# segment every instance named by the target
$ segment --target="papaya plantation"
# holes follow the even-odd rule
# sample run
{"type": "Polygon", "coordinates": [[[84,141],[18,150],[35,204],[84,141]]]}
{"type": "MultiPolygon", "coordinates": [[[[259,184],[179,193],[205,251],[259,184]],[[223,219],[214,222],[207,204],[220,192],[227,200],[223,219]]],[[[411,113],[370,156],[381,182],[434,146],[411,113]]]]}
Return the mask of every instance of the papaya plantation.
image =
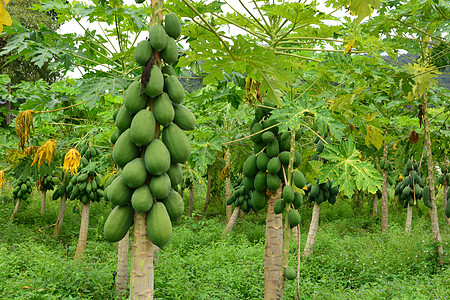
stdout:
{"type": "Polygon", "coordinates": [[[283,1],[95,0],[88,2],[43,0],[19,2],[0,0],[0,140],[0,217],[0,299],[368,299],[438,299],[447,297],[450,289],[450,261],[448,246],[450,235],[450,109],[450,9],[444,1],[381,1],[377,0],[323,1],[283,1]]]}

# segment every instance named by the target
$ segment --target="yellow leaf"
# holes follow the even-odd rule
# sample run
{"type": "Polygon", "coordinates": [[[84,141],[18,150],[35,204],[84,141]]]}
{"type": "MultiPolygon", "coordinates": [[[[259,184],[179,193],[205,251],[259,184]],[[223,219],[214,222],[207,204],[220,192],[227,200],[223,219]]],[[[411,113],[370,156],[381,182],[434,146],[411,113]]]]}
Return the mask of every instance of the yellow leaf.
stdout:
{"type": "Polygon", "coordinates": [[[6,5],[8,4],[9,0],[3,0],[5,4],[3,6],[3,2],[0,0],[0,34],[3,30],[3,25],[11,26],[12,24],[12,20],[10,15],[6,10],[6,5]]]}
{"type": "Polygon", "coordinates": [[[70,171],[72,175],[76,174],[77,173],[77,169],[80,164],[81,157],[80,153],[75,149],[77,148],[71,148],[65,156],[64,163],[64,168],[66,172],[70,171]]]}
{"type": "Polygon", "coordinates": [[[347,45],[345,47],[345,53],[350,54],[353,46],[356,40],[354,37],[353,40],[352,38],[348,44],[347,42],[347,45]]]}
{"type": "Polygon", "coordinates": [[[5,175],[4,170],[1,170],[0,173],[0,188],[6,183],[5,179],[5,175]]]}
{"type": "Polygon", "coordinates": [[[43,145],[37,150],[33,161],[31,165],[32,166],[34,166],[37,162],[38,164],[38,170],[42,164],[46,161],[47,161],[49,165],[53,160],[56,154],[56,140],[52,139],[50,139],[43,145]]]}
{"type": "Polygon", "coordinates": [[[33,119],[33,111],[31,110],[25,110],[27,111],[20,112],[17,116],[15,120],[15,130],[20,140],[19,143],[19,147],[23,150],[30,136],[31,132],[30,127],[34,130],[33,119]]]}
{"type": "Polygon", "coordinates": [[[382,130],[372,125],[368,124],[366,124],[367,136],[366,134],[365,144],[368,146],[373,145],[378,149],[380,149],[383,143],[383,134],[382,130]]]}
{"type": "Polygon", "coordinates": [[[394,142],[393,149],[394,150],[398,149],[397,148],[398,142],[396,142],[395,144],[394,142]]]}

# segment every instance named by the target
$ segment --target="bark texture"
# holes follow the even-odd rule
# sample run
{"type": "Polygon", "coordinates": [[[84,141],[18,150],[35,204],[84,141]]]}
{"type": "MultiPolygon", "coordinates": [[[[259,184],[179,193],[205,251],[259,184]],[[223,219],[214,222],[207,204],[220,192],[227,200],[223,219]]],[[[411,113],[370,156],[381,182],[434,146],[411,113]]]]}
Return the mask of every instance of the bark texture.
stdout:
{"type": "MultiPolygon", "coordinates": [[[[448,172],[446,172],[444,173],[443,184],[443,196],[444,212],[446,211],[448,203],[447,199],[448,195],[448,185],[449,183],[447,179],[448,177],[448,172]]],[[[444,165],[445,170],[447,170],[448,166],[448,158],[449,157],[445,156],[445,160],[444,165]]],[[[450,225],[450,220],[444,213],[444,218],[447,225],[450,225]]]]}
{"type": "Polygon", "coordinates": [[[321,206],[314,202],[313,211],[310,225],[307,239],[306,244],[304,250],[304,254],[306,257],[312,254],[313,253],[316,239],[316,235],[318,230],[319,219],[320,207],[321,206]]]}
{"type": "Polygon", "coordinates": [[[410,233],[412,228],[412,216],[413,208],[408,202],[407,210],[407,214],[405,228],[405,232],[410,233]]]}
{"type": "Polygon", "coordinates": [[[66,209],[66,204],[67,196],[65,192],[61,197],[59,210],[55,227],[53,235],[53,238],[57,239],[61,233],[64,216],[66,209]]]}
{"type": "Polygon", "coordinates": [[[42,192],[41,209],[40,213],[42,217],[43,215],[44,217],[46,205],[46,197],[47,191],[45,188],[42,192]]]}
{"type": "Polygon", "coordinates": [[[146,214],[139,214],[135,213],[134,220],[134,224],[132,252],[133,252],[131,265],[130,280],[130,300],[149,300],[153,299],[154,289],[154,279],[153,256],[153,246],[148,237],[146,229],[147,229],[146,214]]]}
{"type": "Polygon", "coordinates": [[[376,217],[378,213],[378,196],[376,192],[373,198],[372,207],[372,217],[376,217]]]}
{"type": "Polygon", "coordinates": [[[189,204],[188,209],[188,216],[191,217],[192,217],[193,212],[194,200],[194,185],[192,184],[191,183],[190,190],[189,204]]]}
{"type": "Polygon", "coordinates": [[[207,174],[207,187],[205,201],[203,209],[203,213],[206,212],[210,201],[211,195],[211,176],[209,172],[207,174]]]}
{"type": "MultiPolygon", "coordinates": [[[[226,197],[224,198],[228,199],[231,195],[231,188],[230,171],[231,167],[230,158],[230,152],[229,147],[227,147],[225,153],[225,159],[227,171],[227,175],[225,179],[225,191],[226,197]]],[[[228,224],[232,214],[232,207],[231,205],[227,205],[226,208],[226,216],[227,222],[228,224]]]]}
{"type": "Polygon", "coordinates": [[[235,224],[238,218],[240,209],[240,206],[236,206],[228,222],[226,227],[223,232],[222,235],[226,235],[231,231],[235,224]]]}
{"type": "Polygon", "coordinates": [[[424,137],[427,154],[428,176],[430,192],[431,204],[432,208],[430,210],[431,223],[432,227],[433,240],[436,245],[436,251],[440,259],[440,263],[443,264],[443,249],[438,220],[438,216],[436,202],[436,196],[434,174],[434,167],[432,154],[431,147],[430,126],[429,121],[427,99],[425,94],[423,107],[424,115],[423,117],[424,121],[424,125],[425,137],[424,137]]]}
{"type": "Polygon", "coordinates": [[[289,258],[290,233],[290,226],[288,218],[288,210],[290,209],[285,209],[283,213],[283,241],[282,254],[283,252],[282,258],[281,267],[279,271],[279,277],[277,293],[276,299],[282,300],[283,296],[285,287],[286,278],[285,274],[285,270],[288,266],[289,258]]]}
{"type": "Polygon", "coordinates": [[[265,245],[264,270],[264,300],[272,300],[276,299],[279,285],[278,284],[280,277],[280,271],[282,262],[283,246],[283,233],[282,214],[275,215],[274,210],[274,205],[277,200],[281,198],[281,188],[276,191],[271,191],[268,197],[268,205],[266,218],[265,245]]]}
{"type": "Polygon", "coordinates": [[[80,229],[78,242],[76,250],[74,259],[83,259],[86,248],[88,232],[89,222],[89,214],[91,201],[88,201],[87,204],[82,204],[80,229]]]}
{"type": "Polygon", "coordinates": [[[122,240],[118,244],[118,261],[117,265],[116,288],[116,295],[120,298],[126,294],[127,286],[127,280],[128,260],[129,238],[129,231],[122,240]]]}
{"type": "Polygon", "coordinates": [[[20,198],[18,199],[17,200],[15,207],[11,216],[10,217],[9,221],[11,222],[14,218],[18,211],[20,204],[20,200],[21,200],[20,198]]]}

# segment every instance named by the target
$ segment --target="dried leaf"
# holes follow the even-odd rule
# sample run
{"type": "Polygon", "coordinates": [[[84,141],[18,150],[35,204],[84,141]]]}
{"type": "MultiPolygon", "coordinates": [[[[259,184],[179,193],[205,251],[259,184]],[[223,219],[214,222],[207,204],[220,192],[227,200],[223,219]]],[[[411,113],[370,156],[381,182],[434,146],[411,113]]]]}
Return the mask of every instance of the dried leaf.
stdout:
{"type": "Polygon", "coordinates": [[[46,161],[47,161],[49,165],[53,160],[56,154],[56,140],[52,139],[50,139],[43,145],[37,150],[33,161],[31,165],[32,166],[34,166],[37,162],[38,164],[38,170],[42,164],[46,161]]]}
{"type": "Polygon", "coordinates": [[[10,15],[6,10],[6,5],[8,4],[9,0],[2,0],[4,1],[4,5],[3,6],[3,2],[0,0],[0,34],[3,30],[3,25],[11,26],[12,24],[12,19],[10,15]]]}
{"type": "Polygon", "coordinates": [[[6,183],[5,178],[5,174],[4,170],[1,170],[0,173],[0,188],[6,183]]]}
{"type": "Polygon", "coordinates": [[[23,150],[31,134],[31,132],[30,127],[34,130],[33,119],[33,111],[31,110],[25,110],[27,111],[20,112],[17,116],[15,120],[15,129],[18,136],[20,140],[19,143],[19,147],[23,150]]]}
{"type": "Polygon", "coordinates": [[[70,171],[72,175],[76,174],[77,173],[77,169],[80,164],[81,157],[80,153],[75,149],[77,148],[71,148],[65,156],[64,163],[64,168],[66,172],[70,171]]]}

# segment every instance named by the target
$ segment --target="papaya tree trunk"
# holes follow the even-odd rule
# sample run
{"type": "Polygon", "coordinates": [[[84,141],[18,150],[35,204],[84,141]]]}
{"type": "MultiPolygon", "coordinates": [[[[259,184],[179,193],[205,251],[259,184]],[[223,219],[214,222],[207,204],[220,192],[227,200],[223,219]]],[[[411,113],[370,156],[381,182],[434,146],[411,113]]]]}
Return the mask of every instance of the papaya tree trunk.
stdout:
{"type": "Polygon", "coordinates": [[[264,300],[272,300],[277,299],[279,276],[282,263],[283,247],[283,233],[282,214],[274,214],[274,205],[277,200],[281,198],[281,188],[276,191],[270,191],[268,198],[268,205],[266,218],[265,243],[264,270],[264,300]]]}
{"type": "Polygon", "coordinates": [[[152,300],[154,292],[154,279],[153,256],[153,246],[147,234],[147,214],[142,214],[135,213],[134,219],[134,223],[132,251],[133,252],[131,265],[130,280],[130,300],[152,300]]]}
{"type": "Polygon", "coordinates": [[[372,217],[376,217],[378,212],[378,195],[376,192],[373,198],[372,207],[372,217]]]}
{"type": "Polygon", "coordinates": [[[16,203],[15,206],[15,207],[11,216],[10,217],[9,221],[11,222],[14,218],[18,211],[19,210],[20,202],[20,200],[22,199],[18,198],[16,203]]]}
{"type": "Polygon", "coordinates": [[[357,190],[355,190],[354,203],[354,207],[357,207],[358,206],[359,196],[359,191],[357,190]]]}
{"type": "Polygon", "coordinates": [[[79,236],[78,242],[76,250],[74,259],[76,260],[79,259],[83,259],[85,250],[86,250],[86,246],[88,233],[89,221],[89,214],[91,201],[88,201],[86,204],[82,203],[81,216],[81,220],[79,236]]]}
{"type": "MultiPolygon", "coordinates": [[[[444,167],[446,171],[444,174],[443,183],[443,196],[444,212],[446,211],[448,202],[447,200],[448,194],[448,185],[449,183],[447,179],[448,179],[448,171],[447,173],[448,165],[448,157],[447,155],[445,156],[444,167]]],[[[444,218],[447,225],[450,225],[450,220],[444,213],[444,218]]]]}
{"type": "MultiPolygon", "coordinates": [[[[382,177],[383,177],[382,188],[382,232],[388,230],[388,174],[387,170],[383,170],[382,177]]],[[[387,159],[388,151],[388,146],[386,142],[384,143],[383,156],[386,162],[387,159]]]]}
{"type": "Polygon", "coordinates": [[[283,213],[283,237],[282,254],[282,258],[281,267],[279,271],[279,277],[278,284],[276,300],[277,299],[281,300],[283,297],[285,286],[286,278],[285,273],[285,269],[288,267],[289,259],[290,233],[290,224],[288,218],[288,209],[285,209],[283,213]]]}
{"type": "MultiPolygon", "coordinates": [[[[225,151],[225,161],[227,170],[227,174],[225,180],[225,194],[226,201],[231,195],[231,184],[230,173],[231,169],[230,156],[230,150],[228,146],[225,151]]],[[[226,215],[227,223],[229,223],[232,213],[232,206],[227,204],[226,209],[226,215]]]]}
{"type": "Polygon", "coordinates": [[[435,185],[434,174],[434,166],[431,147],[430,126],[429,121],[427,99],[426,93],[424,96],[423,115],[425,136],[424,137],[427,154],[428,178],[429,182],[430,194],[430,200],[432,208],[430,210],[431,226],[432,224],[433,241],[436,246],[435,250],[439,257],[441,265],[443,262],[443,252],[442,239],[440,233],[436,201],[435,185]]]}
{"type": "Polygon", "coordinates": [[[66,209],[66,204],[67,196],[65,192],[61,197],[59,210],[57,218],[53,235],[53,238],[57,239],[59,237],[62,227],[64,216],[66,209]]]}
{"type": "Polygon", "coordinates": [[[191,184],[190,189],[190,194],[188,210],[188,216],[191,217],[192,217],[194,204],[194,186],[195,185],[191,184]]]}
{"type": "Polygon", "coordinates": [[[118,298],[122,297],[126,294],[127,286],[127,279],[128,259],[129,237],[129,231],[123,239],[119,241],[118,246],[118,261],[117,266],[116,289],[116,294],[118,298]]]}
{"type": "Polygon", "coordinates": [[[240,206],[236,206],[233,212],[227,225],[222,234],[223,235],[225,236],[226,235],[232,230],[238,218],[240,209],[240,206]]]}
{"type": "Polygon", "coordinates": [[[211,195],[211,176],[209,172],[207,174],[207,187],[205,201],[203,209],[203,213],[205,213],[206,212],[210,201],[211,195]]]}
{"type": "Polygon", "coordinates": [[[42,217],[43,215],[44,217],[46,205],[46,198],[47,190],[45,189],[43,189],[42,192],[41,209],[40,213],[42,217]]]}
{"type": "Polygon", "coordinates": [[[410,233],[411,232],[412,224],[412,220],[413,206],[410,205],[408,201],[407,212],[406,223],[405,227],[405,231],[406,233],[410,233]]]}
{"type": "Polygon", "coordinates": [[[304,254],[306,257],[312,254],[314,249],[318,227],[319,221],[320,205],[319,205],[315,202],[314,201],[313,211],[307,239],[306,244],[304,250],[304,254]]]}

